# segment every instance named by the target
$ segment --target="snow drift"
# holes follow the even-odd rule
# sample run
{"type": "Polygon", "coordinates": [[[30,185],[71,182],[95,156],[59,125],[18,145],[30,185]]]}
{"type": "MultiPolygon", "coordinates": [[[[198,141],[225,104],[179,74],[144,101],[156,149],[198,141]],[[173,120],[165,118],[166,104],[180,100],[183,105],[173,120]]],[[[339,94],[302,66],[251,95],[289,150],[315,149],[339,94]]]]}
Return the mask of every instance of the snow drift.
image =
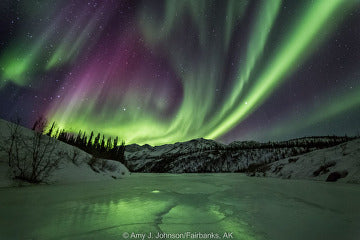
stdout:
{"type": "Polygon", "coordinates": [[[250,175],[255,176],[261,176],[276,177],[288,179],[308,179],[333,182],[333,181],[337,181],[351,183],[360,183],[360,138],[352,141],[340,144],[340,145],[329,148],[314,151],[301,155],[280,160],[269,164],[265,164],[255,169],[250,175]]]}
{"type": "MultiPolygon", "coordinates": [[[[75,147],[62,142],[55,139],[51,139],[47,136],[43,136],[45,142],[49,143],[54,150],[45,156],[49,162],[59,160],[59,164],[44,181],[52,183],[66,183],[73,182],[92,181],[123,178],[130,174],[127,168],[122,163],[111,160],[94,158],[89,154],[75,147]]],[[[0,119],[0,138],[2,151],[0,151],[0,187],[16,185],[22,182],[14,179],[14,169],[9,166],[9,159],[5,150],[8,149],[10,142],[8,141],[11,127],[17,126],[14,124],[0,119]]],[[[24,137],[31,137],[35,134],[32,130],[19,126],[19,134],[24,137]]],[[[19,154],[25,158],[28,153],[25,149],[20,149],[19,154]]]]}

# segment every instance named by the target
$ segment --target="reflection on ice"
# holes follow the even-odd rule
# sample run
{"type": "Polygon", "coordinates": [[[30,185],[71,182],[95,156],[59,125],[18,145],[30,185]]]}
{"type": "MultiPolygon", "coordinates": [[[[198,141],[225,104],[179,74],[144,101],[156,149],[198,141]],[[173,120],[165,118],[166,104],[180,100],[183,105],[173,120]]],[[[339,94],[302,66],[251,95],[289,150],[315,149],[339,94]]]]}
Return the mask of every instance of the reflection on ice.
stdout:
{"type": "Polygon", "coordinates": [[[99,239],[141,239],[141,235],[130,234],[150,234],[155,239],[158,233],[197,233],[218,234],[221,238],[230,232],[235,239],[340,239],[351,239],[359,233],[360,214],[360,189],[358,185],[329,184],[305,181],[287,181],[276,179],[264,179],[250,178],[237,174],[177,175],[135,174],[131,177],[123,180],[65,185],[41,186],[1,189],[0,208],[0,239],[99,239]]]}

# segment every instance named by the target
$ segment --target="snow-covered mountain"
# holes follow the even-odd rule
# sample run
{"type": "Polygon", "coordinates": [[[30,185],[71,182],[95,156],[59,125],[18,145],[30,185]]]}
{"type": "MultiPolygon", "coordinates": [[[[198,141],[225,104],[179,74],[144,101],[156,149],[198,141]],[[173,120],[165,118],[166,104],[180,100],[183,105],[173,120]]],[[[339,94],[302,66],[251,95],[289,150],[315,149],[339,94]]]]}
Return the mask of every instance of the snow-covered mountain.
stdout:
{"type": "Polygon", "coordinates": [[[195,139],[190,141],[153,147],[149,145],[145,145],[141,146],[134,144],[126,146],[125,151],[126,165],[131,171],[140,172],[168,172],[173,173],[196,172],[244,172],[253,166],[266,163],[270,163],[282,159],[313,151],[319,149],[334,146],[345,142],[350,139],[346,137],[311,137],[279,142],[274,142],[262,143],[253,141],[235,142],[225,145],[212,140],[202,139],[195,139]]]}

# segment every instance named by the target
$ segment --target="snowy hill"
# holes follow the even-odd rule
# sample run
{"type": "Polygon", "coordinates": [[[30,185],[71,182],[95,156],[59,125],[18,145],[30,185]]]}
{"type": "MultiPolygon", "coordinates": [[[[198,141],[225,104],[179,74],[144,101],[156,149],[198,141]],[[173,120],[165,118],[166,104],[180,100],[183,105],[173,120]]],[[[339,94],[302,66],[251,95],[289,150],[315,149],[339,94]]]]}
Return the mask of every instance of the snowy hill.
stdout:
{"type": "Polygon", "coordinates": [[[153,147],[148,145],[141,146],[133,144],[126,146],[125,150],[126,164],[131,171],[140,172],[163,172],[178,173],[191,172],[195,173],[204,172],[245,172],[253,166],[269,163],[282,159],[337,145],[346,142],[350,138],[342,137],[311,137],[279,142],[275,142],[261,143],[253,141],[239,142],[235,142],[225,145],[212,140],[200,139],[196,139],[186,142],[165,145],[153,147]]]}
{"type": "MultiPolygon", "coordinates": [[[[46,182],[67,183],[72,182],[95,181],[99,180],[123,178],[129,175],[129,171],[124,165],[119,162],[111,160],[94,158],[89,154],[75,147],[62,142],[55,139],[51,139],[47,136],[43,136],[42,142],[40,144],[40,151],[45,147],[42,145],[49,143],[49,149],[55,149],[45,153],[44,162],[51,163],[54,161],[58,161],[58,165],[50,175],[44,179],[46,182]]],[[[0,154],[0,187],[15,185],[19,184],[21,181],[14,179],[16,172],[14,168],[9,166],[9,158],[6,150],[9,149],[11,128],[17,127],[16,125],[0,119],[0,139],[1,143],[0,154]]],[[[19,126],[19,133],[26,141],[31,141],[34,135],[33,131],[23,127],[19,126]]],[[[24,163],[30,160],[34,152],[29,152],[22,147],[19,151],[20,159],[27,159],[20,163],[24,163]]],[[[28,145],[33,144],[32,141],[28,145]]]]}
{"type": "Polygon", "coordinates": [[[253,176],[261,176],[276,177],[290,179],[311,179],[325,181],[336,181],[354,183],[360,183],[360,138],[352,141],[340,144],[340,145],[329,148],[314,151],[301,155],[295,157],[287,158],[269,164],[265,164],[254,169],[250,174],[253,176]]]}

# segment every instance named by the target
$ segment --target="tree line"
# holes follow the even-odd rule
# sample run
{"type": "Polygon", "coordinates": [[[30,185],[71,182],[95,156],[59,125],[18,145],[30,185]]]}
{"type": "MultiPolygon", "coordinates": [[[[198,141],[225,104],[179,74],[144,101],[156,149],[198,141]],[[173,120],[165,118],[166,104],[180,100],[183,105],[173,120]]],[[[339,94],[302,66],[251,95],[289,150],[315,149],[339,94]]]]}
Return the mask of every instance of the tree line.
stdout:
{"type": "MultiPolygon", "coordinates": [[[[44,133],[49,136],[63,142],[73,146],[77,147],[90,154],[97,158],[101,158],[115,160],[124,163],[125,159],[124,155],[125,149],[125,141],[119,141],[118,137],[113,138],[111,137],[105,137],[105,135],[100,133],[95,134],[92,130],[89,136],[85,131],[81,130],[76,134],[57,127],[56,122],[52,122],[51,125],[48,125],[48,129],[44,133]]],[[[32,130],[36,131],[37,129],[42,127],[46,125],[46,119],[40,118],[33,124],[32,130]]]]}

